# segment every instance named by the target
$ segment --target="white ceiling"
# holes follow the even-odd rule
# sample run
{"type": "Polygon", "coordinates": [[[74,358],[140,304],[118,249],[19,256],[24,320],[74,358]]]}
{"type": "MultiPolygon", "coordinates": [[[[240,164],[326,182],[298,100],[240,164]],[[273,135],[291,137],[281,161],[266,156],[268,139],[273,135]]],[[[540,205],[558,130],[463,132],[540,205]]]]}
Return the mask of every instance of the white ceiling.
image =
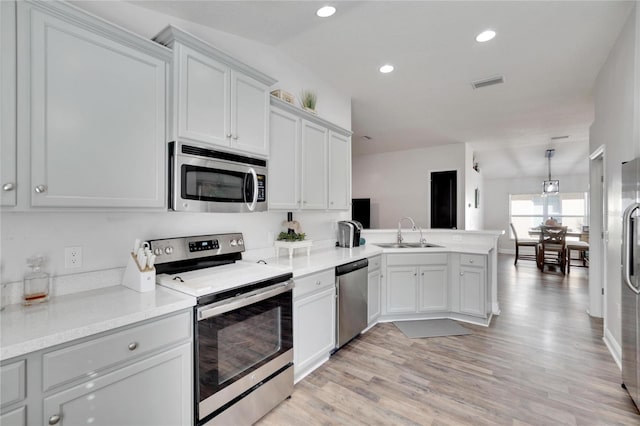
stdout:
{"type": "Polygon", "coordinates": [[[545,148],[554,146],[557,150],[551,166],[553,174],[587,173],[588,130],[593,118],[592,89],[597,75],[620,31],[632,6],[632,2],[602,1],[327,1],[135,1],[140,5],[275,46],[316,73],[321,78],[352,97],[353,155],[360,155],[462,142],[472,143],[485,177],[537,176],[546,174],[545,148]],[[469,82],[500,74],[505,76],[505,84],[473,90],[469,82]],[[317,18],[314,11],[323,4],[334,4],[338,10],[332,18],[317,18]],[[475,35],[488,27],[498,32],[495,40],[482,44],[475,42],[475,35]],[[377,72],[379,66],[388,62],[397,69],[387,76],[377,72]],[[569,139],[553,144],[551,136],[571,135],[569,139]],[[364,135],[373,139],[365,142],[364,135]]]}

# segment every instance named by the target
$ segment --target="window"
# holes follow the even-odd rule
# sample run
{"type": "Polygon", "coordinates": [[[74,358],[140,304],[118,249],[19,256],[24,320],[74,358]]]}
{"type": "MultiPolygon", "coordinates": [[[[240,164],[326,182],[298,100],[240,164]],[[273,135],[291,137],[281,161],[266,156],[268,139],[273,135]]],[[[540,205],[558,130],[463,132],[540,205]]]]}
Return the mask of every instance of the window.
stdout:
{"type": "MultiPolygon", "coordinates": [[[[528,230],[539,226],[545,222],[548,218],[553,218],[559,223],[569,228],[567,230],[580,231],[582,226],[587,224],[587,193],[561,193],[552,195],[532,194],[510,194],[510,220],[513,224],[520,239],[529,237],[528,230]]],[[[512,240],[514,235],[510,235],[512,240]]]]}

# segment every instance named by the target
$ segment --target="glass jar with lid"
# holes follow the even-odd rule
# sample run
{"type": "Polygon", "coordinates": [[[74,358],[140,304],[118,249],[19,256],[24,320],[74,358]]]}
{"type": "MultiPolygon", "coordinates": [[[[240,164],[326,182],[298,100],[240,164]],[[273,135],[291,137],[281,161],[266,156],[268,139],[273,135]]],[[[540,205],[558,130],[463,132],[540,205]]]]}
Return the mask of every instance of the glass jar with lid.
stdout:
{"type": "Polygon", "coordinates": [[[31,269],[24,275],[24,285],[23,300],[25,305],[31,305],[41,303],[48,300],[49,292],[49,274],[43,271],[42,268],[47,259],[43,256],[34,256],[27,259],[27,263],[31,269]]]}

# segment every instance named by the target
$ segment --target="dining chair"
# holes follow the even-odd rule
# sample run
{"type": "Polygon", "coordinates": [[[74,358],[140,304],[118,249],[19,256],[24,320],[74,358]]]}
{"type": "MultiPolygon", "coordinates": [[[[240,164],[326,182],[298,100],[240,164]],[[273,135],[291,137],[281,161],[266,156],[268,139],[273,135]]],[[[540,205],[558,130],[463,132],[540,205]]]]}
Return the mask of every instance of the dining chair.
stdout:
{"type": "Polygon", "coordinates": [[[537,261],[538,253],[538,240],[521,240],[519,239],[515,228],[512,222],[510,226],[515,239],[515,256],[514,265],[518,264],[517,263],[518,259],[528,260],[532,260],[537,261]],[[525,254],[520,253],[520,247],[533,247],[536,254],[524,253],[525,254]]]}
{"type": "Polygon", "coordinates": [[[567,273],[571,272],[570,271],[571,263],[571,252],[576,250],[579,254],[579,259],[582,263],[582,265],[573,265],[576,266],[588,267],[588,262],[587,253],[589,250],[589,243],[582,241],[571,241],[566,243],[567,249],[567,273]]]}
{"type": "Polygon", "coordinates": [[[566,253],[566,240],[567,226],[540,226],[541,231],[540,240],[538,244],[538,258],[537,263],[540,270],[544,271],[544,265],[554,265],[559,266],[562,273],[565,274],[567,258],[566,253]]]}

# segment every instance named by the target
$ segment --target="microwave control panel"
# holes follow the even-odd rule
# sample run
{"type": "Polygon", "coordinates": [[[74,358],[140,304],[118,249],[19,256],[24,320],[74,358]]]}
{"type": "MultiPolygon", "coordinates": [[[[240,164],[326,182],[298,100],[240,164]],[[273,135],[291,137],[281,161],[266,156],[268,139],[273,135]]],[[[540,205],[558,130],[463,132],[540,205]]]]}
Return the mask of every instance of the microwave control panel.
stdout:
{"type": "Polygon", "coordinates": [[[265,180],[266,180],[264,175],[257,175],[258,191],[257,201],[259,202],[263,202],[266,200],[265,195],[265,180]]]}

